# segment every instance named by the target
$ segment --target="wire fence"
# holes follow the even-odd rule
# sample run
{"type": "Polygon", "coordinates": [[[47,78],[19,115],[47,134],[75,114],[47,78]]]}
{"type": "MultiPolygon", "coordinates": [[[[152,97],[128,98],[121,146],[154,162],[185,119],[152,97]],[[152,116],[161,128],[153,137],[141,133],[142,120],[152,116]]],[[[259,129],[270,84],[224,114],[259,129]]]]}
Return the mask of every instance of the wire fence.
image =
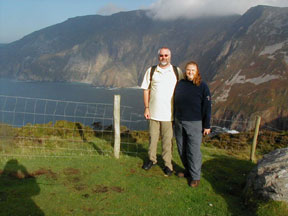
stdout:
{"type": "MultiPolygon", "coordinates": [[[[0,95],[0,154],[5,155],[38,156],[50,156],[57,157],[89,155],[109,155],[113,150],[113,104],[95,103],[83,103],[72,101],[54,100],[38,98],[20,97],[0,95]]],[[[147,129],[147,122],[143,120],[142,115],[133,112],[133,108],[126,106],[121,106],[120,112],[122,133],[127,133],[131,130],[139,131],[147,129]]],[[[123,137],[123,151],[130,151],[129,145],[131,138],[127,135],[123,137]]],[[[135,142],[133,144],[135,149],[135,142]]]]}
{"type": "MultiPolygon", "coordinates": [[[[9,156],[42,157],[58,157],[110,155],[113,153],[113,144],[114,140],[113,125],[113,104],[95,103],[88,103],[58,100],[0,95],[0,155],[9,156]]],[[[242,121],[212,118],[211,122],[212,128],[212,134],[203,138],[203,144],[230,150],[239,150],[247,148],[251,145],[253,137],[255,124],[255,119],[242,121]]],[[[126,154],[137,154],[147,150],[149,140],[148,127],[148,123],[144,118],[142,113],[135,113],[132,107],[125,106],[121,106],[120,110],[121,126],[121,153],[126,154]]],[[[287,136],[280,130],[266,125],[261,128],[259,137],[260,149],[264,152],[268,151],[276,147],[288,146],[287,136]]]]}

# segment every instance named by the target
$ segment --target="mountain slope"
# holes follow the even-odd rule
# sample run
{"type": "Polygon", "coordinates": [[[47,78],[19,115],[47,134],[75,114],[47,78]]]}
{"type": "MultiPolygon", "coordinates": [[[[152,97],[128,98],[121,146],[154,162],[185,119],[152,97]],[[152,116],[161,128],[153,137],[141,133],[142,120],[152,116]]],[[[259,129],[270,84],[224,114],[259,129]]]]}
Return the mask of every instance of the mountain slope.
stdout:
{"type": "MultiPolygon", "coordinates": [[[[216,60],[222,62],[219,66],[217,74],[211,83],[211,87],[215,103],[214,108],[215,117],[223,117],[229,119],[233,116],[235,121],[247,119],[247,116],[252,117],[256,115],[260,115],[265,119],[285,119],[288,115],[288,102],[287,98],[288,94],[287,82],[288,74],[288,8],[275,8],[259,6],[248,10],[231,28],[231,35],[223,47],[222,51],[216,60]]],[[[279,122],[273,122],[274,126],[288,127],[287,123],[284,124],[279,122]]]]}
{"type": "Polygon", "coordinates": [[[139,85],[147,68],[157,63],[157,50],[162,46],[168,46],[172,51],[172,63],[183,67],[188,60],[195,60],[199,63],[202,76],[210,85],[213,97],[213,113],[215,118],[247,121],[248,127],[252,127],[247,120],[259,114],[264,118],[263,123],[267,123],[272,126],[288,129],[287,73],[288,69],[288,8],[282,8],[263,6],[258,6],[252,8],[242,15],[219,17],[209,17],[190,20],[181,19],[170,21],[152,20],[144,10],[117,13],[110,16],[103,16],[95,15],[71,18],[64,22],[35,32],[16,42],[0,47],[0,75],[24,80],[81,82],[90,83],[97,86],[116,87],[127,87],[139,85]]]}
{"type": "Polygon", "coordinates": [[[225,29],[231,25],[239,16],[222,17],[191,20],[161,21],[156,21],[147,16],[145,11],[132,11],[119,13],[109,16],[89,16],[72,18],[64,22],[44,29],[29,35],[20,40],[6,46],[0,50],[0,73],[5,76],[15,77],[19,79],[29,80],[50,81],[74,81],[90,83],[100,86],[123,87],[134,86],[140,83],[146,68],[153,64],[157,64],[157,50],[162,46],[167,46],[171,48],[173,53],[173,63],[180,64],[193,58],[200,61],[202,54],[210,56],[208,51],[213,50],[213,47],[225,32],[225,29]],[[219,34],[218,38],[214,37],[219,34]]]}

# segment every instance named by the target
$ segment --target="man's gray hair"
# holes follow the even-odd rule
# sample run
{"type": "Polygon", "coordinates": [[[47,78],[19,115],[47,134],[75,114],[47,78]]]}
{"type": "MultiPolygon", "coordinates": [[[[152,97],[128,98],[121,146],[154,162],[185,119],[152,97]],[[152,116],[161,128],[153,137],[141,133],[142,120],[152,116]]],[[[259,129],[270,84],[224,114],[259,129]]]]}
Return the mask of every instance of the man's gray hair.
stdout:
{"type": "Polygon", "coordinates": [[[171,50],[167,47],[160,47],[162,48],[158,49],[158,54],[159,56],[160,52],[161,49],[165,49],[169,50],[170,54],[171,57],[171,50]]]}

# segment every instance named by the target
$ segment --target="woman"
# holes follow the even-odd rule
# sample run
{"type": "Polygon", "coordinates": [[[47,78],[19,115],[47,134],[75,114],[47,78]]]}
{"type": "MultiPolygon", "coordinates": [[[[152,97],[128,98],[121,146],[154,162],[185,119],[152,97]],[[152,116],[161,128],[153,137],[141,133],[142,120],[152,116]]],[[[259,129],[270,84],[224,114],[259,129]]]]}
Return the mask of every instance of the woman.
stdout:
{"type": "Polygon", "coordinates": [[[206,83],[202,81],[199,72],[199,68],[196,62],[191,61],[186,64],[185,79],[179,81],[175,89],[175,102],[174,106],[175,112],[175,132],[178,149],[179,154],[185,169],[184,173],[178,173],[178,177],[188,177],[190,180],[189,185],[192,187],[198,187],[200,180],[202,160],[202,155],[200,150],[200,146],[202,141],[202,134],[207,136],[210,132],[211,104],[211,98],[209,89],[206,83]]]}

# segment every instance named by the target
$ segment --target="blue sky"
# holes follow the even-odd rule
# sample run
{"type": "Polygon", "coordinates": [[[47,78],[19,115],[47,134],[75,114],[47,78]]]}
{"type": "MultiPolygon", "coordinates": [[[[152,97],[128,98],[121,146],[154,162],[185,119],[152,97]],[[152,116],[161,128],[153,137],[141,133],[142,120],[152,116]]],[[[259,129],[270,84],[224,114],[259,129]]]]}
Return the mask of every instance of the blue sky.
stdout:
{"type": "Polygon", "coordinates": [[[94,14],[106,14],[110,14],[121,11],[134,10],[147,7],[156,0],[111,0],[107,1],[99,0],[0,0],[0,43],[6,43],[14,41],[32,32],[54,24],[62,22],[72,17],[94,14]]]}
{"type": "Polygon", "coordinates": [[[203,0],[120,0],[110,0],[106,1],[102,0],[0,0],[0,43],[8,43],[19,39],[28,34],[54,24],[60,23],[72,17],[79,16],[89,15],[93,14],[108,15],[121,11],[127,11],[141,9],[152,9],[154,18],[161,19],[174,19],[179,17],[190,18],[197,16],[213,14],[216,15],[223,15],[236,13],[241,14],[251,7],[259,4],[284,7],[288,7],[288,0],[203,0]]]}

